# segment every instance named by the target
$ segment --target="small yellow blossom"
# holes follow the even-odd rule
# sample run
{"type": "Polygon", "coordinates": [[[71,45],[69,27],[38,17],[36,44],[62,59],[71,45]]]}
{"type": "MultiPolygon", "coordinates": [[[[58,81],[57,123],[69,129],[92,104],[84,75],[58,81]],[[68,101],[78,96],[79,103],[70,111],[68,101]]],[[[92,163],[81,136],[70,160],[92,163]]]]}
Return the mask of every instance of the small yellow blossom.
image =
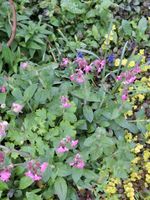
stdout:
{"type": "Polygon", "coordinates": [[[123,59],[122,61],[122,65],[125,66],[127,63],[127,59],[123,59]]]}
{"type": "Polygon", "coordinates": [[[149,183],[150,183],[150,174],[146,174],[146,182],[149,183]]]}
{"type": "Polygon", "coordinates": [[[142,102],[144,100],[145,96],[142,94],[138,94],[137,96],[140,102],[142,102]]]}
{"type": "Polygon", "coordinates": [[[127,142],[131,142],[132,140],[132,134],[130,133],[126,133],[125,138],[127,142]]]}
{"type": "Polygon", "coordinates": [[[116,25],[113,25],[112,28],[112,30],[116,30],[116,25]]]}
{"type": "Polygon", "coordinates": [[[140,180],[141,179],[141,175],[137,174],[139,173],[133,172],[130,174],[131,179],[130,177],[131,182],[132,181],[140,180]]]}
{"type": "Polygon", "coordinates": [[[135,106],[134,104],[133,109],[136,110],[137,108],[136,104],[135,106]]]}
{"type": "Polygon", "coordinates": [[[129,91],[132,91],[134,88],[135,87],[129,87],[129,91]]]}
{"type": "Polygon", "coordinates": [[[129,67],[134,67],[135,65],[135,61],[130,61],[129,63],[129,67]]]}
{"type": "Polygon", "coordinates": [[[149,80],[145,77],[144,76],[141,80],[141,82],[147,82],[149,80]]]}
{"type": "Polygon", "coordinates": [[[143,144],[142,146],[139,142],[134,149],[134,153],[139,153],[143,147],[143,144]]]}
{"type": "Polygon", "coordinates": [[[116,59],[114,64],[117,68],[118,67],[120,63],[120,59],[116,59]]]}
{"type": "Polygon", "coordinates": [[[148,172],[150,175],[150,162],[146,162],[148,163],[145,163],[145,168],[148,172]]]}
{"type": "Polygon", "coordinates": [[[150,157],[150,151],[149,150],[145,150],[143,154],[144,161],[148,161],[148,160],[150,157]]]}
{"type": "Polygon", "coordinates": [[[141,49],[139,52],[140,55],[144,55],[144,49],[141,49]]]}
{"type": "Polygon", "coordinates": [[[150,137],[150,131],[148,132],[146,132],[144,136],[146,139],[150,137]]]}
{"type": "Polygon", "coordinates": [[[133,111],[131,110],[129,110],[126,114],[126,115],[131,116],[133,115],[133,111]]]}
{"type": "Polygon", "coordinates": [[[146,63],[145,62],[146,57],[144,55],[141,60],[142,64],[146,63]]]}

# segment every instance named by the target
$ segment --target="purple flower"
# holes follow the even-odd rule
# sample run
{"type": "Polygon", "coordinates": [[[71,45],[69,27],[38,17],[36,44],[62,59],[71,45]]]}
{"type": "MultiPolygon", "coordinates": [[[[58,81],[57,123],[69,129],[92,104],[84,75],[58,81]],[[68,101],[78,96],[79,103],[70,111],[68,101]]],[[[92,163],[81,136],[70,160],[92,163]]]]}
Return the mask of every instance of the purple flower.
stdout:
{"type": "Polygon", "coordinates": [[[83,58],[83,53],[82,52],[78,52],[77,54],[77,58],[83,58]]]}
{"type": "Polygon", "coordinates": [[[105,60],[97,59],[90,64],[93,65],[97,68],[97,72],[100,73],[104,67],[106,63],[106,61],[105,60]]]}
{"type": "Polygon", "coordinates": [[[113,63],[115,58],[116,57],[112,54],[110,54],[107,58],[107,59],[109,63],[113,63]]]}
{"type": "Polygon", "coordinates": [[[75,73],[70,76],[70,80],[79,84],[85,83],[84,82],[85,80],[83,71],[81,69],[77,69],[76,72],[77,73],[75,73]]]}

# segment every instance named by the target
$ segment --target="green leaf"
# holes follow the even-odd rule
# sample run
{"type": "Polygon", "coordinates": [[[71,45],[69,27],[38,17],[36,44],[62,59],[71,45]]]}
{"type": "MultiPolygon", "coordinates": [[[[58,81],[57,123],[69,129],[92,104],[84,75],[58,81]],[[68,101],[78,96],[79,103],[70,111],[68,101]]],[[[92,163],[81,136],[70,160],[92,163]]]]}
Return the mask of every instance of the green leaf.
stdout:
{"type": "Polygon", "coordinates": [[[72,177],[75,183],[77,183],[81,177],[83,173],[83,170],[82,169],[72,168],[72,177]]]}
{"type": "Polygon", "coordinates": [[[32,192],[26,192],[26,194],[27,200],[42,200],[41,196],[38,195],[32,192]]]}
{"type": "Polygon", "coordinates": [[[0,191],[2,191],[8,189],[8,187],[6,183],[1,181],[0,182],[0,191]]]}
{"type": "Polygon", "coordinates": [[[31,99],[35,92],[37,88],[37,84],[32,84],[34,85],[31,85],[25,90],[24,95],[24,101],[29,101],[31,99]]]}
{"type": "Polygon", "coordinates": [[[0,104],[5,104],[6,97],[6,93],[0,93],[0,104]]]}
{"type": "Polygon", "coordinates": [[[58,196],[60,200],[65,200],[67,195],[67,185],[65,179],[64,179],[60,177],[58,177],[55,182],[54,186],[55,192],[56,195],[57,193],[57,197],[58,196]]]}
{"type": "Polygon", "coordinates": [[[100,38],[100,36],[97,28],[94,24],[92,28],[92,33],[94,37],[95,40],[99,40],[100,38]]]}
{"type": "Polygon", "coordinates": [[[147,19],[144,17],[142,17],[139,22],[138,25],[138,29],[143,33],[146,31],[147,27],[147,19]]]}
{"type": "Polygon", "coordinates": [[[3,45],[2,50],[2,56],[4,59],[4,61],[10,65],[12,65],[13,64],[14,56],[13,52],[9,49],[11,48],[9,48],[5,45],[3,45]]]}
{"type": "Polygon", "coordinates": [[[30,178],[25,176],[26,177],[22,177],[20,181],[19,188],[21,189],[25,189],[30,186],[33,182],[34,181],[30,178]]]}
{"type": "Polygon", "coordinates": [[[12,94],[18,101],[18,99],[22,99],[22,93],[20,89],[18,88],[14,88],[12,92],[12,94]]]}
{"type": "Polygon", "coordinates": [[[74,14],[81,14],[85,13],[84,4],[82,3],[78,0],[61,0],[61,6],[63,10],[66,10],[74,14]]]}
{"type": "Polygon", "coordinates": [[[132,33],[132,28],[128,20],[122,20],[122,26],[123,30],[126,35],[131,35],[132,33]]]}
{"type": "Polygon", "coordinates": [[[92,108],[89,106],[85,105],[83,108],[83,112],[84,116],[87,120],[88,121],[91,123],[93,120],[94,116],[92,108]]]}

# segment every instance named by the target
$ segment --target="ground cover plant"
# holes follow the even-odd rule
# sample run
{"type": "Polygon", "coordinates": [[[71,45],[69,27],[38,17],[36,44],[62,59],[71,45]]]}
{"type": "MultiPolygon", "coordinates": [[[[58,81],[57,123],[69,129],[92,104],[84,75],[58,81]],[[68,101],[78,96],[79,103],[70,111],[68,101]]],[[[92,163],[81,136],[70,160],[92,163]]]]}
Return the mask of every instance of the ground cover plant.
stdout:
{"type": "Polygon", "coordinates": [[[0,3],[1,10],[0,15],[0,53],[0,142],[0,199],[5,200],[9,199],[40,200],[101,200],[149,200],[150,168],[150,153],[149,149],[150,141],[150,73],[149,37],[150,33],[149,2],[137,0],[133,1],[127,0],[123,1],[101,0],[84,1],[74,0],[40,0],[36,1],[18,0],[14,2],[15,12],[11,10],[13,1],[2,1],[0,3]],[[15,36],[8,45],[13,32],[15,36]],[[17,22],[13,16],[17,15],[17,22]]]}

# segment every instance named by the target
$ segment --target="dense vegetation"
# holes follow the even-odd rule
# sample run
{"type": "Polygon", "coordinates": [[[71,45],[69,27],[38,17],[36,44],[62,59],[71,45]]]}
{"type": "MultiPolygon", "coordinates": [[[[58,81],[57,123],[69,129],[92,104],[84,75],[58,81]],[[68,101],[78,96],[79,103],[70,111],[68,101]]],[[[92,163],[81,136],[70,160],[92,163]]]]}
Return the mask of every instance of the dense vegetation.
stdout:
{"type": "Polygon", "coordinates": [[[150,168],[150,58],[149,52],[150,48],[150,4],[148,0],[50,0],[15,0],[15,4],[17,19],[16,35],[13,25],[15,21],[13,12],[8,1],[2,0],[0,4],[0,42],[0,129],[0,200],[10,199],[25,200],[143,200],[149,200],[150,168]],[[10,41],[13,32],[15,37],[10,41]]]}

